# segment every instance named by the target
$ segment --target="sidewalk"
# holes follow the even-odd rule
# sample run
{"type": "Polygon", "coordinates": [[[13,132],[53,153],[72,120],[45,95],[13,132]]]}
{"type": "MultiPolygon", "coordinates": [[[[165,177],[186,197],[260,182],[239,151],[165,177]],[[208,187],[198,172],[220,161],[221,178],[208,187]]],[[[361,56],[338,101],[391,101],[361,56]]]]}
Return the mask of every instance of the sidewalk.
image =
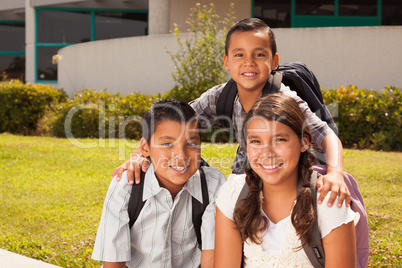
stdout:
{"type": "Polygon", "coordinates": [[[23,268],[27,267],[32,268],[59,268],[59,266],[57,266],[33,259],[14,253],[6,250],[0,249],[0,268],[23,268]]]}

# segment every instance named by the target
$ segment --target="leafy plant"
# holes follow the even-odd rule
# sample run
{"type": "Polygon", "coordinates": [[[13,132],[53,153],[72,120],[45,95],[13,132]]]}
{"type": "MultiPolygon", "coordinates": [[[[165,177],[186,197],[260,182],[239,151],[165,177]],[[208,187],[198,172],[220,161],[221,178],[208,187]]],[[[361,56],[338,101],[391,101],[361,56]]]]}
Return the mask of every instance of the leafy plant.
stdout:
{"type": "Polygon", "coordinates": [[[338,125],[341,140],[345,147],[364,148],[368,148],[377,150],[394,151],[402,151],[402,132],[400,131],[402,123],[401,117],[402,111],[402,93],[400,89],[393,87],[386,87],[380,92],[372,90],[358,89],[355,85],[326,91],[323,91],[324,100],[327,105],[332,104],[337,104],[338,112],[334,118],[338,125]]]}
{"type": "Polygon", "coordinates": [[[177,25],[175,27],[174,32],[177,38],[179,49],[177,53],[169,52],[175,66],[175,72],[173,75],[176,85],[172,90],[165,95],[166,98],[179,99],[185,101],[189,101],[199,96],[208,89],[216,85],[223,83],[227,80],[227,74],[223,64],[223,58],[225,42],[225,34],[232,25],[234,21],[234,17],[233,4],[231,4],[228,12],[225,18],[221,19],[217,13],[213,4],[208,6],[197,3],[195,7],[191,9],[191,13],[189,19],[185,22],[189,25],[188,33],[188,37],[183,37],[177,25]]]}
{"type": "Polygon", "coordinates": [[[43,124],[51,134],[60,137],[67,137],[72,136],[76,138],[96,137],[97,138],[121,137],[133,139],[141,137],[141,118],[154,102],[160,99],[160,95],[144,95],[137,93],[133,93],[127,96],[122,96],[118,93],[114,95],[103,91],[99,92],[88,89],[75,94],[73,98],[60,105],[53,111],[46,115],[44,118],[47,122],[43,124]]]}
{"type": "Polygon", "coordinates": [[[37,85],[25,84],[18,80],[0,81],[0,132],[7,132],[27,135],[32,134],[36,134],[38,121],[40,120],[50,106],[64,101],[68,98],[64,91],[57,90],[50,86],[46,85],[37,85]]]}

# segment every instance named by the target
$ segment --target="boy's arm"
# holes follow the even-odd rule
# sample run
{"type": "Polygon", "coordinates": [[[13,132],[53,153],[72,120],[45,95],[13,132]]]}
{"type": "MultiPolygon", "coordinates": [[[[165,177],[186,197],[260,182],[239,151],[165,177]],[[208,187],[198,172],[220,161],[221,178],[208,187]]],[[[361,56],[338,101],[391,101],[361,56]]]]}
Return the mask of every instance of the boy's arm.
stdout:
{"type": "Polygon", "coordinates": [[[331,195],[328,201],[327,205],[331,207],[339,193],[339,197],[337,205],[340,208],[345,199],[346,205],[349,208],[351,200],[351,196],[348,188],[344,180],[343,159],[343,149],[342,144],[338,137],[332,132],[323,139],[321,146],[327,163],[327,171],[326,175],[322,176],[317,183],[317,187],[320,194],[318,199],[318,203],[321,204],[329,191],[331,191],[331,195]]]}
{"type": "Polygon", "coordinates": [[[132,186],[127,183],[127,178],[124,173],[122,180],[119,182],[112,180],[105,198],[103,206],[102,214],[97,232],[94,246],[92,256],[93,259],[101,261],[118,262],[129,261],[131,258],[131,241],[129,224],[128,205],[128,196],[130,195],[132,186]]]}
{"type": "Polygon", "coordinates": [[[103,264],[103,268],[125,268],[126,266],[126,262],[104,262],[103,264]]]}
{"type": "Polygon", "coordinates": [[[217,118],[217,111],[216,107],[220,94],[222,90],[226,84],[221,84],[209,89],[196,99],[189,102],[189,104],[195,111],[201,127],[207,129],[213,127],[221,127],[220,118],[217,118]]]}
{"type": "Polygon", "coordinates": [[[334,203],[336,196],[339,195],[338,206],[344,201],[346,201],[346,205],[350,206],[351,196],[343,178],[343,152],[342,145],[339,139],[329,126],[311,111],[307,103],[297,95],[295,91],[290,90],[290,88],[282,84],[281,91],[282,93],[295,99],[305,116],[311,131],[312,137],[316,145],[321,146],[327,163],[327,174],[319,178],[317,182],[317,186],[320,192],[319,202],[322,202],[328,191],[332,191],[328,204],[330,207],[334,203]]]}
{"type": "Polygon", "coordinates": [[[138,146],[131,155],[129,159],[114,170],[112,174],[112,179],[115,178],[118,182],[121,179],[123,172],[127,170],[127,176],[129,184],[132,185],[134,182],[134,178],[136,184],[140,184],[140,176],[141,168],[144,173],[148,170],[150,163],[147,159],[142,156],[140,146],[138,146]]]}
{"type": "Polygon", "coordinates": [[[209,199],[210,199],[208,206],[206,208],[202,217],[201,234],[202,241],[201,264],[201,268],[214,268],[214,259],[215,237],[215,224],[216,204],[216,200],[221,187],[226,181],[226,179],[223,173],[216,169],[207,167],[203,168],[207,182],[209,199]]]}

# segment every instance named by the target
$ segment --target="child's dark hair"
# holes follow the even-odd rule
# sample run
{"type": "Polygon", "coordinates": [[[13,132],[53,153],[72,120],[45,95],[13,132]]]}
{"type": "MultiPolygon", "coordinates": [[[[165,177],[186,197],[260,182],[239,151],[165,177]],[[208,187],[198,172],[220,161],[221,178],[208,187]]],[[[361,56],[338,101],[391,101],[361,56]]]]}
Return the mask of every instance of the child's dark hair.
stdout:
{"type": "Polygon", "coordinates": [[[226,36],[225,47],[225,55],[228,55],[228,50],[232,34],[236,32],[261,31],[263,32],[263,31],[267,32],[269,36],[271,52],[273,57],[277,52],[277,47],[276,42],[275,35],[271,29],[266,23],[261,20],[257,18],[245,18],[235,23],[232,27],[228,32],[226,36]]]}
{"type": "Polygon", "coordinates": [[[174,100],[169,99],[160,101],[153,105],[151,107],[144,116],[142,130],[142,135],[146,140],[149,144],[152,136],[159,123],[165,120],[170,120],[183,123],[186,123],[194,121],[198,126],[198,122],[196,117],[196,113],[192,107],[187,103],[183,101],[179,100],[174,100]]]}
{"type": "MultiPolygon", "coordinates": [[[[247,126],[251,118],[258,117],[271,121],[276,121],[284,124],[292,129],[300,138],[300,142],[303,142],[303,136],[311,143],[311,134],[306,122],[304,115],[295,100],[291,97],[280,94],[271,94],[262,98],[256,102],[248,113],[245,119],[243,135],[245,141],[247,137],[247,126]]],[[[242,235],[243,242],[248,238],[253,242],[258,244],[262,243],[258,234],[268,228],[268,223],[266,218],[262,216],[261,209],[262,206],[260,197],[260,193],[262,189],[262,180],[251,168],[249,163],[245,166],[246,182],[250,189],[259,189],[256,191],[250,191],[250,196],[239,204],[236,208],[234,214],[234,218],[242,235]]],[[[312,166],[315,162],[315,156],[309,149],[300,155],[298,166],[298,173],[299,177],[303,182],[303,187],[297,198],[296,203],[292,211],[291,220],[296,232],[301,239],[302,243],[302,247],[309,242],[309,234],[315,219],[313,200],[313,195],[309,187],[310,179],[312,172],[312,166]]]]}

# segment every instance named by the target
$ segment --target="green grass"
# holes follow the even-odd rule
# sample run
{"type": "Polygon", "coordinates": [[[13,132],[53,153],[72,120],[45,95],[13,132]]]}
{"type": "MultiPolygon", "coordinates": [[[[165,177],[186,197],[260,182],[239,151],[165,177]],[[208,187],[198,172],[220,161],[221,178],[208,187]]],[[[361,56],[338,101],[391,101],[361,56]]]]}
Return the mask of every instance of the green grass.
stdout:
{"type": "MultiPolygon", "coordinates": [[[[101,213],[103,201],[111,178],[112,171],[128,157],[136,143],[122,145],[119,151],[118,140],[111,140],[116,144],[109,144],[109,140],[82,139],[78,142],[95,143],[94,148],[83,149],[73,145],[66,139],[39,137],[28,137],[5,134],[0,134],[0,198],[1,202],[0,219],[0,247],[24,255],[64,267],[100,267],[99,263],[90,259],[95,236],[101,213]]],[[[354,175],[358,181],[369,216],[371,253],[368,267],[397,267],[402,262],[402,217],[400,209],[402,202],[402,168],[402,153],[396,153],[368,151],[345,150],[345,170],[354,175]]],[[[236,145],[222,145],[218,147],[204,144],[203,149],[203,157],[212,165],[220,168],[227,176],[230,172],[230,168],[236,149],[236,145]]]]}

